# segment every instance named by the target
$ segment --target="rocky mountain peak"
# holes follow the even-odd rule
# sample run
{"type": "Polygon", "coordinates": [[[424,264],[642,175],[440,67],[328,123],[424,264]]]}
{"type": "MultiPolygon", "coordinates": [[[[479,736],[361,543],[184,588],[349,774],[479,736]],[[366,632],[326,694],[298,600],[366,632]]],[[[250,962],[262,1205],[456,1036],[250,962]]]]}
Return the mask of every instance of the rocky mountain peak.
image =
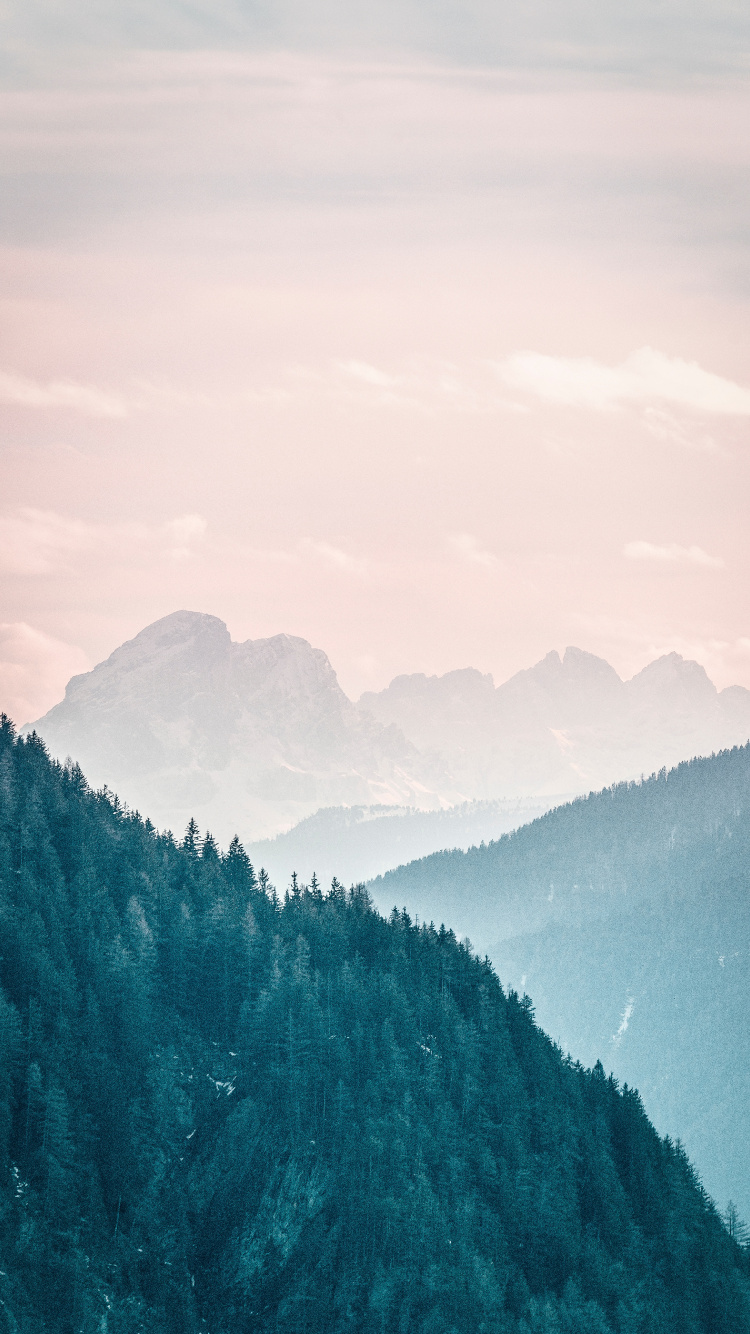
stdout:
{"type": "Polygon", "coordinates": [[[674,707],[681,708],[699,707],[715,703],[719,694],[701,664],[687,659],[677,652],[671,652],[650,663],[628,683],[629,692],[634,698],[655,700],[668,698],[674,707]]]}
{"type": "Polygon", "coordinates": [[[352,801],[407,801],[419,798],[438,805],[438,794],[431,794],[416,751],[397,730],[363,716],[342,690],[327,655],[300,637],[284,634],[234,644],[225,623],[215,616],[183,610],[164,617],[115,650],[106,661],[71,682],[64,700],[34,725],[57,757],[75,756],[94,785],[105,783],[160,823],[179,828],[194,813],[226,841],[238,828],[245,838],[274,832],[323,805],[352,801]]]}
{"type": "Polygon", "coordinates": [[[150,696],[159,682],[173,698],[176,693],[182,697],[195,687],[196,679],[227,663],[231,641],[227,625],[213,615],[182,610],[164,617],[143,629],[135,637],[116,648],[108,658],[88,672],[72,678],[66,690],[65,702],[83,703],[94,699],[110,701],[147,690],[150,696]]]}

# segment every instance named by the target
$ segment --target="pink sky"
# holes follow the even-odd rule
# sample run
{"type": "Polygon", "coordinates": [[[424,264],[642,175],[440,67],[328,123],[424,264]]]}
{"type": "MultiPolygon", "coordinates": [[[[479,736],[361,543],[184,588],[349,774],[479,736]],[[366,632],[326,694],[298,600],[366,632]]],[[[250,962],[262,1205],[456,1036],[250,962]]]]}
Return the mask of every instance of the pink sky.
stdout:
{"type": "Polygon", "coordinates": [[[476,666],[500,679],[569,642],[608,658],[625,677],[672,648],[701,661],[718,684],[750,683],[748,468],[750,386],[746,201],[748,90],[734,78],[637,82],[594,74],[465,69],[421,61],[195,51],[64,61],[0,94],[0,160],[6,201],[0,209],[2,484],[0,504],[0,703],[22,723],[57,701],[71,672],[87,668],[154,619],[182,606],[221,615],[237,640],[290,631],[325,649],[352,697],[403,672],[476,666]]]}

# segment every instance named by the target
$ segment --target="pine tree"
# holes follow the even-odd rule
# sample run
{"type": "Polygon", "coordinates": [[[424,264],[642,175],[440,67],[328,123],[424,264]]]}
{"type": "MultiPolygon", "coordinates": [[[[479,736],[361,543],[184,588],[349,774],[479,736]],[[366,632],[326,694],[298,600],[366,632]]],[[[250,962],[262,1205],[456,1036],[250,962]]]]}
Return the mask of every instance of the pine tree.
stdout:
{"type": "Polygon", "coordinates": [[[192,860],[198,857],[200,849],[200,834],[198,824],[192,816],[186,828],[186,830],[182,844],[183,849],[192,860]]]}
{"type": "Polygon", "coordinates": [[[741,1246],[746,1248],[750,1242],[750,1229],[740,1217],[735,1203],[730,1199],[722,1215],[723,1220],[730,1236],[741,1246]]]}

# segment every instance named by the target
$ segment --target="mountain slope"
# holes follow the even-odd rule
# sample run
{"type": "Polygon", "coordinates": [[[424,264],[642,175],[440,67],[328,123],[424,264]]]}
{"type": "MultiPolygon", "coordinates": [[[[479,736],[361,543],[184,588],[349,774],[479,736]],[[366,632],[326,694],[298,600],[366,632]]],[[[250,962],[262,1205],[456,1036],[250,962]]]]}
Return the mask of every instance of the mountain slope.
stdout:
{"type": "Polygon", "coordinates": [[[262,891],[238,842],[223,857],[191,827],[181,847],[85,784],[79,769],[51,765],[37,737],[16,741],[5,718],[0,725],[0,1175],[0,1320],[6,1330],[48,1333],[246,1334],[402,1330],[415,1334],[560,1334],[746,1334],[750,1329],[748,1258],[726,1232],[681,1149],[654,1134],[636,1094],[565,1060],[534,1023],[530,1009],[449,933],[415,926],[403,915],[379,918],[362,890],[299,890],[283,907],[262,891]]]}
{"type": "Polygon", "coordinates": [[[712,1196],[723,1204],[732,1198],[745,1218],[750,1216],[750,1117],[750,1033],[746,1019],[750,988],[750,884],[746,875],[739,879],[719,862],[714,873],[703,877],[700,888],[657,897],[634,912],[613,914],[604,921],[550,926],[545,931],[504,941],[492,950],[493,961],[507,982],[531,993],[539,1020],[562,1046],[584,1062],[600,1057],[619,1079],[638,1087],[650,1116],[663,1133],[679,1134],[712,1196]]]}
{"type": "Polygon", "coordinates": [[[746,999],[750,991],[750,745],[682,765],[640,784],[624,784],[566,805],[485,848],[435,855],[386,875],[370,887],[379,905],[403,904],[426,920],[445,921],[487,951],[511,985],[528,990],[547,1029],[575,1056],[587,1061],[598,1055],[621,1078],[637,1085],[658,1128],[684,1139],[711,1192],[723,1202],[731,1195],[750,1214],[750,1047],[747,1040],[746,999]]]}

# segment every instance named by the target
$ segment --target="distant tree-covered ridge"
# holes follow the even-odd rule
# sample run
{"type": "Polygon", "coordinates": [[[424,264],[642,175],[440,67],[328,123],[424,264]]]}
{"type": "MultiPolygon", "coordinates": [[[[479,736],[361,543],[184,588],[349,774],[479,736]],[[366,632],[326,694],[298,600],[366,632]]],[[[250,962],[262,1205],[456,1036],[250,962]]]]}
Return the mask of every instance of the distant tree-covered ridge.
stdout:
{"type": "Polygon", "coordinates": [[[713,1198],[723,1205],[733,1198],[742,1216],[750,1219],[750,1028],[747,1017],[750,988],[750,744],[689,761],[637,783],[622,783],[567,804],[486,846],[434,855],[395,870],[369,886],[377,905],[404,904],[412,915],[447,922],[489,954],[505,984],[531,993],[541,1027],[587,1066],[599,1059],[622,1081],[639,1088],[648,1114],[661,1133],[681,1137],[713,1198]]]}
{"type": "Polygon", "coordinates": [[[192,823],[179,845],[104,792],[92,793],[78,767],[51,763],[38,737],[18,738],[3,718],[0,746],[0,1330],[21,1334],[296,1334],[300,1331],[423,1334],[740,1334],[750,1330],[750,1278],[744,1246],[719,1217],[679,1145],[657,1137],[635,1092],[565,1059],[535,1024],[529,1000],[503,990],[492,968],[446,930],[412,924],[405,912],[379,917],[362,888],[295,886],[282,905],[235,840],[225,854],[192,823]]]}
{"type": "Polygon", "coordinates": [[[486,946],[558,920],[586,920],[633,907],[665,889],[674,894],[699,885],[721,862],[734,874],[747,866],[750,843],[750,743],[708,756],[695,758],[636,782],[622,782],[563,804],[516,830],[465,852],[455,849],[435,853],[392,870],[370,883],[377,902],[405,902],[412,911],[426,918],[442,916],[486,946]]]}

